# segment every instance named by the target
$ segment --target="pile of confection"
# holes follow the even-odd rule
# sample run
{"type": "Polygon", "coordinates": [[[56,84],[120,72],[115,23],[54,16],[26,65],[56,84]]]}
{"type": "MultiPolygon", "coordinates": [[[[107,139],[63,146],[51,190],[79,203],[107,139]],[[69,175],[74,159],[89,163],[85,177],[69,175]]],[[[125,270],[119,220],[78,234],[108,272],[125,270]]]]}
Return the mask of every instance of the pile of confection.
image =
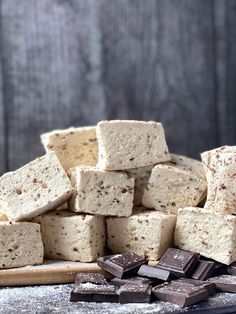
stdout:
{"type": "Polygon", "coordinates": [[[4,174],[0,179],[0,268],[10,268],[43,263],[43,258],[85,262],[92,262],[105,255],[108,249],[112,254],[132,252],[152,262],[160,259],[168,248],[173,246],[197,253],[221,263],[228,265],[236,260],[236,150],[235,146],[224,146],[201,154],[202,162],[178,155],[169,153],[162,124],[154,121],[113,120],[99,122],[95,127],[83,127],[52,131],[41,136],[46,154],[15,171],[4,174]]]}
{"type": "Polygon", "coordinates": [[[106,256],[98,258],[97,263],[103,270],[105,274],[91,273],[81,273],[77,274],[74,287],[71,293],[70,301],[74,302],[78,301],[93,302],[132,303],[149,303],[158,300],[164,301],[176,304],[182,307],[189,306],[208,299],[209,296],[220,291],[236,293],[236,264],[229,266],[210,260],[200,259],[200,254],[174,248],[169,248],[154,267],[147,266],[148,260],[131,252],[106,256]]]}

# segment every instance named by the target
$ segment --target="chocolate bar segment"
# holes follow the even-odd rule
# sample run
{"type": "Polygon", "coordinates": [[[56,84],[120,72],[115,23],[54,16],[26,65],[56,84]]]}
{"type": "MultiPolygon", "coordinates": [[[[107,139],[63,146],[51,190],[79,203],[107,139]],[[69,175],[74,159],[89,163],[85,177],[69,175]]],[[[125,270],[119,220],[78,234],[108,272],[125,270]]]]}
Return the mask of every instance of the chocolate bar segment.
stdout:
{"type": "Polygon", "coordinates": [[[84,283],[93,283],[99,285],[108,285],[108,283],[104,276],[105,275],[103,275],[99,273],[78,273],[76,277],[75,282],[76,285],[80,285],[84,283]]]}
{"type": "Polygon", "coordinates": [[[236,293],[236,276],[230,275],[220,275],[222,276],[213,277],[207,280],[210,282],[215,284],[217,289],[221,290],[222,291],[227,292],[236,293]]]}
{"type": "Polygon", "coordinates": [[[157,286],[152,289],[153,294],[160,300],[176,304],[182,307],[189,306],[205,300],[208,298],[208,293],[206,289],[200,286],[196,286],[184,283],[178,282],[173,282],[169,283],[165,283],[161,285],[157,286]]]}
{"type": "Polygon", "coordinates": [[[105,285],[91,283],[87,282],[88,283],[84,283],[75,286],[71,293],[70,301],[75,302],[79,301],[92,302],[111,302],[116,303],[118,302],[117,287],[110,285],[105,284],[105,285]]]}
{"type": "Polygon", "coordinates": [[[169,248],[164,254],[157,264],[157,268],[166,270],[178,276],[183,277],[190,276],[199,258],[199,254],[183,250],[173,248],[169,248]]]}
{"type": "Polygon", "coordinates": [[[97,263],[101,268],[115,276],[119,278],[121,278],[134,274],[136,274],[140,266],[147,263],[146,259],[140,256],[130,252],[126,252],[126,253],[109,256],[102,257],[97,260],[97,263]]]}
{"type": "Polygon", "coordinates": [[[123,304],[128,303],[148,303],[150,302],[151,294],[151,287],[149,284],[145,284],[139,283],[141,284],[126,284],[121,286],[118,290],[119,299],[119,303],[123,304]]]}
{"type": "Polygon", "coordinates": [[[138,271],[138,275],[150,278],[151,279],[163,281],[170,281],[176,278],[176,276],[170,272],[166,270],[157,268],[158,267],[151,267],[146,265],[142,265],[139,269],[138,271]]]}
{"type": "Polygon", "coordinates": [[[132,284],[130,285],[141,284],[149,284],[152,282],[147,278],[139,277],[137,276],[133,276],[135,277],[125,278],[121,279],[116,277],[112,279],[111,280],[111,284],[112,284],[119,287],[126,284],[132,284]]]}
{"type": "Polygon", "coordinates": [[[197,263],[196,267],[191,276],[191,278],[201,280],[205,280],[209,278],[213,273],[215,269],[216,263],[212,261],[200,260],[197,263]]]}

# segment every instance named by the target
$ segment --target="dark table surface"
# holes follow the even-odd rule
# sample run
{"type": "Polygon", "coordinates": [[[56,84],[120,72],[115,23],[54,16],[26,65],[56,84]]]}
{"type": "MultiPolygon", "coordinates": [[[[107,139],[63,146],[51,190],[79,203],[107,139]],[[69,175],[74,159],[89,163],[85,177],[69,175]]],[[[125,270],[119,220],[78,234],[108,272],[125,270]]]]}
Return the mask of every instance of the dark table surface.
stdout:
{"type": "Polygon", "coordinates": [[[151,314],[176,313],[212,313],[216,314],[231,313],[236,313],[236,294],[224,293],[219,293],[209,298],[208,302],[201,302],[200,304],[187,308],[182,309],[175,305],[165,302],[158,302],[150,304],[128,304],[124,305],[107,303],[102,303],[98,304],[94,303],[87,303],[83,302],[73,303],[69,301],[70,293],[73,286],[72,284],[66,285],[55,285],[22,287],[2,288],[0,294],[0,313],[8,314],[21,313],[58,313],[62,314],[66,313],[95,314],[93,313],[106,314],[110,313],[115,314],[151,314]]]}

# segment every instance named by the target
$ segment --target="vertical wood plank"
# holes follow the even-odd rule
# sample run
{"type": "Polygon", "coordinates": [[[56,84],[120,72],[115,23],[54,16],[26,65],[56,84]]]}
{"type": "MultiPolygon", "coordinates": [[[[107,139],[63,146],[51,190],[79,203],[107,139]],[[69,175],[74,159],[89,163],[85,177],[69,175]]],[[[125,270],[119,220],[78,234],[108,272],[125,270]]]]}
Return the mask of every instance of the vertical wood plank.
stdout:
{"type": "Polygon", "coordinates": [[[35,0],[22,0],[18,6],[15,0],[2,0],[2,9],[3,57],[7,74],[5,80],[8,101],[7,105],[9,132],[9,169],[14,169],[43,153],[39,139],[40,133],[51,129],[68,127],[72,125],[85,125],[92,124],[103,118],[105,104],[104,103],[103,87],[101,83],[100,46],[100,36],[97,17],[97,2],[93,0],[85,1],[72,0],[68,1],[35,0]]]}
{"type": "Polygon", "coordinates": [[[226,102],[227,104],[226,93],[226,75],[227,67],[226,60],[227,56],[226,53],[227,47],[227,43],[225,39],[227,35],[226,28],[226,14],[225,1],[217,0],[213,2],[213,10],[214,32],[215,56],[215,78],[216,88],[215,90],[217,115],[216,113],[217,121],[217,137],[218,141],[217,146],[223,145],[228,142],[228,130],[229,126],[227,122],[227,109],[226,102]]]}
{"type": "MultiPolygon", "coordinates": [[[[1,44],[0,46],[0,177],[6,170],[7,172],[7,158],[6,145],[6,141],[5,126],[6,128],[5,121],[5,114],[3,98],[3,82],[2,80],[3,76],[2,69],[1,48],[1,44]]],[[[1,37],[1,33],[0,31],[0,35],[1,37]]]]}
{"type": "Polygon", "coordinates": [[[7,161],[7,157],[5,149],[5,131],[4,126],[5,128],[4,119],[4,113],[3,102],[4,101],[0,100],[0,176],[7,170],[6,167],[7,161]]]}
{"type": "Polygon", "coordinates": [[[214,52],[212,10],[212,2],[208,0],[191,1],[179,0],[168,1],[162,0],[151,0],[147,2],[140,0],[134,1],[113,1],[105,0],[100,13],[103,38],[103,63],[104,73],[103,78],[104,82],[108,116],[111,118],[115,116],[123,118],[150,119],[163,121],[166,128],[166,132],[169,145],[172,151],[197,157],[201,151],[212,148],[216,145],[216,132],[215,121],[216,117],[215,104],[214,52]]]}
{"type": "MultiPolygon", "coordinates": [[[[7,106],[7,123],[9,127],[9,165],[11,170],[32,159],[43,152],[39,142],[39,134],[49,129],[90,124],[104,118],[152,119],[164,122],[168,141],[171,151],[197,157],[201,151],[218,145],[216,125],[222,125],[217,114],[222,106],[215,106],[218,95],[216,91],[215,46],[215,14],[212,0],[187,1],[181,0],[149,0],[148,4],[141,0],[97,0],[53,0],[22,0],[20,6],[15,6],[15,0],[2,0],[2,31],[3,53],[7,106]]],[[[234,96],[233,86],[230,85],[228,95],[234,96]]],[[[229,62],[233,62],[233,53],[229,62]]],[[[231,29],[231,37],[235,36],[231,29]]]]}
{"type": "Polygon", "coordinates": [[[235,123],[236,115],[236,108],[235,104],[236,98],[236,90],[235,86],[236,78],[236,2],[231,0],[227,1],[217,0],[214,3],[214,13],[215,35],[216,57],[216,79],[217,89],[216,87],[217,98],[218,122],[218,129],[219,145],[236,145],[236,127],[235,123]]]}

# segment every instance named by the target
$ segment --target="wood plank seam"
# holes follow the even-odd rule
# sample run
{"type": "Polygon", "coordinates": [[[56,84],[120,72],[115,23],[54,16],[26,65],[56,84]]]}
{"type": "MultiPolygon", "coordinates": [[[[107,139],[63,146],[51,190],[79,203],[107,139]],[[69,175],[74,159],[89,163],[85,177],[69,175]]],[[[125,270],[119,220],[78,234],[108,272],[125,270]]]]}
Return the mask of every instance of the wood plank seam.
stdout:
{"type": "Polygon", "coordinates": [[[219,103],[218,94],[218,85],[219,83],[217,79],[217,64],[218,60],[217,45],[216,40],[217,42],[217,35],[216,22],[216,18],[215,9],[216,3],[212,0],[210,6],[211,4],[211,16],[212,32],[213,52],[212,50],[213,64],[213,78],[214,90],[213,99],[214,105],[215,125],[215,143],[216,147],[218,147],[220,143],[220,130],[218,112],[219,103]]]}
{"type": "Polygon", "coordinates": [[[2,12],[2,0],[0,0],[0,65],[2,80],[2,87],[1,85],[2,91],[3,111],[3,120],[2,118],[4,135],[3,134],[4,142],[4,153],[3,151],[4,159],[4,169],[3,169],[5,172],[9,170],[8,153],[9,152],[8,147],[8,121],[9,115],[7,105],[8,103],[7,98],[7,83],[6,85],[7,77],[6,66],[4,65],[8,62],[5,60],[3,50],[4,52],[4,40],[3,33],[2,12]]]}

